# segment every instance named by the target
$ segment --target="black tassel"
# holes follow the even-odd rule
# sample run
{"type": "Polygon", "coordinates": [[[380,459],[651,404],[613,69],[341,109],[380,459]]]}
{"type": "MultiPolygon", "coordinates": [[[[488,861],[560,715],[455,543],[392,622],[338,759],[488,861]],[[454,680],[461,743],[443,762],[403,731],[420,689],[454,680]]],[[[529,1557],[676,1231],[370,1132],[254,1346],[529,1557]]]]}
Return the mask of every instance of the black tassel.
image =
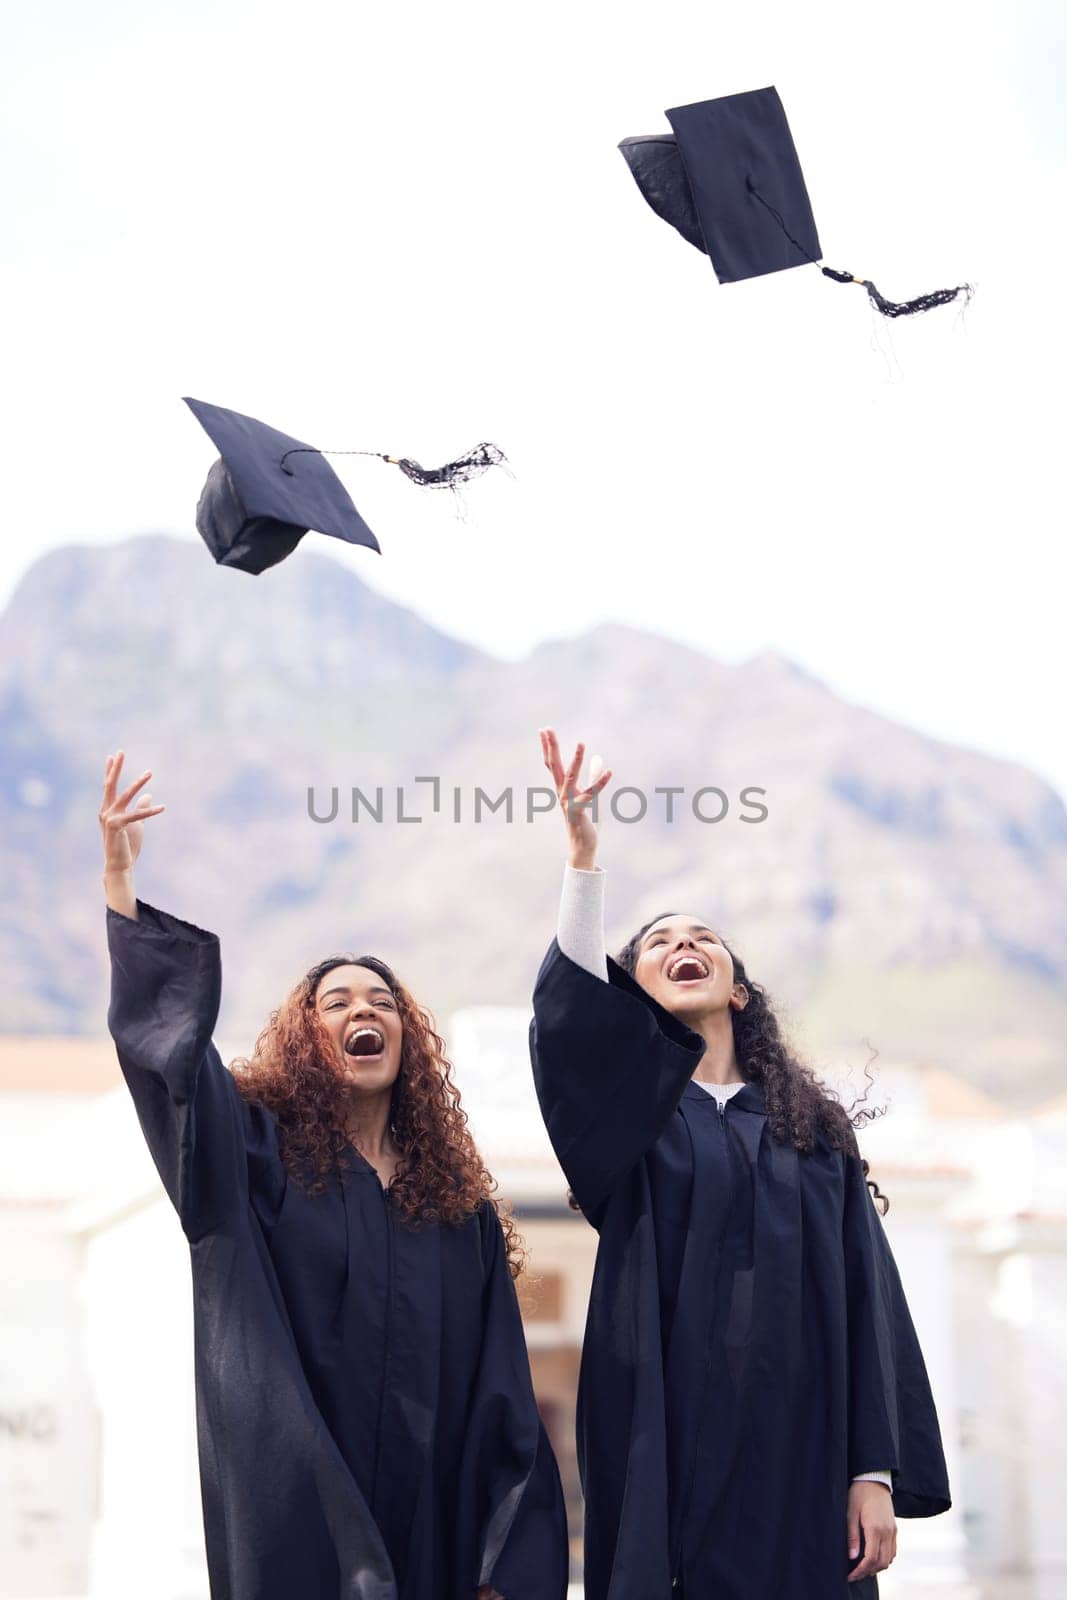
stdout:
{"type": "Polygon", "coordinates": [[[966,304],[973,297],[973,285],[965,284],[949,289],[941,289],[926,293],[906,302],[894,302],[887,300],[870,280],[860,279],[849,273],[822,266],[790,233],[780,213],[763,198],[749,177],[745,181],[749,191],[773,217],[785,235],[804,258],[812,264],[818,265],[823,275],[838,283],[857,283],[866,288],[871,302],[882,315],[893,318],[924,312],[949,303],[963,295],[966,304]]]}
{"type": "Polygon", "coordinates": [[[861,284],[867,291],[871,301],[882,315],[892,318],[920,313],[949,303],[961,296],[968,303],[974,294],[973,286],[969,284],[929,292],[909,301],[900,303],[887,300],[872,282],[824,266],[820,268],[824,275],[836,282],[861,284]]]}
{"type": "Polygon", "coordinates": [[[426,469],[410,458],[384,457],[388,461],[397,465],[404,474],[415,483],[425,487],[451,487],[469,481],[495,465],[506,465],[507,459],[502,450],[494,444],[483,442],[455,460],[437,469],[426,469]]]}

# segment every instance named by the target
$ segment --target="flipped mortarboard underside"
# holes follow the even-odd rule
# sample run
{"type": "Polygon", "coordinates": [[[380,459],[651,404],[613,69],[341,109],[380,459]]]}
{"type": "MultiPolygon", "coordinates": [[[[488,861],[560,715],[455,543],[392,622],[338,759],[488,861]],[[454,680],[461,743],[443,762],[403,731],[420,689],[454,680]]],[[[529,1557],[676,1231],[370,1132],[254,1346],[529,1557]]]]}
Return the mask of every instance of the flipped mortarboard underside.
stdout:
{"type": "Polygon", "coordinates": [[[622,140],[618,147],[626,160],[644,198],[659,217],[669,223],[691,244],[703,253],[707,251],[681,152],[673,133],[632,137],[622,140]]]}

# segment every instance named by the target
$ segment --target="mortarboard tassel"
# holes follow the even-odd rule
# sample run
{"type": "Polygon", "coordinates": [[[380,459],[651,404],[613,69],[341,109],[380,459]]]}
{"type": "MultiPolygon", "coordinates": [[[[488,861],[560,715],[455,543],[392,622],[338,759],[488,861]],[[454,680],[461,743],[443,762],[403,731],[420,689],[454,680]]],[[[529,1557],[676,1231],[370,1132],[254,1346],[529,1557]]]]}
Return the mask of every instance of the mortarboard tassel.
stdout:
{"type": "Polygon", "coordinates": [[[452,487],[469,481],[495,465],[506,465],[507,458],[502,450],[493,443],[482,442],[454,460],[438,468],[427,468],[410,458],[399,458],[380,452],[356,450],[333,451],[316,449],[312,447],[296,447],[285,452],[280,459],[279,466],[289,476],[293,476],[293,471],[284,465],[290,455],[301,453],[321,455],[353,455],[372,456],[397,466],[410,480],[424,487],[452,487]]]}
{"type": "Polygon", "coordinates": [[[482,442],[462,456],[440,468],[426,469],[413,459],[386,457],[385,459],[396,464],[407,477],[421,486],[451,486],[469,481],[495,465],[506,465],[507,459],[503,451],[494,444],[482,442]]]}
{"type": "Polygon", "coordinates": [[[891,318],[916,314],[950,303],[963,295],[965,303],[969,302],[975,291],[970,283],[932,291],[905,302],[893,302],[886,299],[872,282],[825,266],[809,253],[789,231],[779,212],[764,199],[750,179],[746,178],[748,191],[764,206],[796,249],[812,264],[817,265],[823,274],[835,282],[859,284],[866,288],[871,302],[882,315],[891,318]]]}

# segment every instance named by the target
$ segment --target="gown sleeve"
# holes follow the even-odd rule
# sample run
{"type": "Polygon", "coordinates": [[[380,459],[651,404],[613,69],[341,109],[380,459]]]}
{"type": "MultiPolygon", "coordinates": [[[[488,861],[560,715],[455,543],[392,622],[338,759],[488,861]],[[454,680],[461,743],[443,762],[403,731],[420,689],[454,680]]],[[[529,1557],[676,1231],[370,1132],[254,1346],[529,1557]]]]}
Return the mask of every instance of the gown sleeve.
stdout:
{"type": "Polygon", "coordinates": [[[662,1134],[703,1054],[705,1041],[657,1002],[609,956],[607,984],[572,961],[553,939],[536,978],[529,1038],[535,1086],[546,1127],[558,1159],[583,1212],[593,1223],[606,1198],[662,1134]]]}
{"type": "Polygon", "coordinates": [[[506,1600],[564,1600],[567,1590],[568,1560],[566,1513],[557,1465],[536,1405],[519,1306],[509,1268],[503,1230],[495,1206],[486,1201],[479,1212],[484,1277],[482,1350],[470,1405],[460,1524],[470,1524],[475,1548],[475,1585],[491,1584],[506,1600]]]}
{"type": "Polygon", "coordinates": [[[136,920],[107,907],[107,930],[111,967],[111,988],[108,1023],[146,1141],[166,1191],[190,1241],[218,1229],[244,1209],[249,1199],[249,1162],[262,1178],[256,1209],[267,1215],[280,1200],[284,1181],[272,1119],[263,1107],[245,1102],[211,1042],[222,988],[218,937],[138,900],[136,920]]]}
{"type": "Polygon", "coordinates": [[[897,1517],[927,1517],[946,1511],[951,1503],[941,1436],[927,1371],[892,1251],[857,1156],[845,1154],[844,1236],[849,1352],[849,1476],[878,1469],[891,1469],[894,1507],[897,1517]]]}

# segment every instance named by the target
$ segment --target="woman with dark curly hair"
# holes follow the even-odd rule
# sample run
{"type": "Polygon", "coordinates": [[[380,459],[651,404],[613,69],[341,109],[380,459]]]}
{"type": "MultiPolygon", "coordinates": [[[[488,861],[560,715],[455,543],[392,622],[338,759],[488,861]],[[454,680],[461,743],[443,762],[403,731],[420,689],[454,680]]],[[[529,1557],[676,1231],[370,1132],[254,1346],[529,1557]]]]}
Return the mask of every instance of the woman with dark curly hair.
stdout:
{"type": "Polygon", "coordinates": [[[871,1113],[846,1107],[788,1050],[765,993],[715,931],[694,915],[667,911],[641,926],[612,962],[604,953],[602,887],[590,804],[612,775],[608,770],[579,788],[582,744],[565,771],[553,730],[540,735],[571,843],[558,931],[537,975],[530,1040],[536,1087],[547,1127],[576,1204],[600,1234],[583,1353],[578,1404],[579,1458],[586,1501],[585,1596],[594,1600],[872,1600],[897,1547],[895,1517],[939,1514],[950,1505],[941,1439],[923,1359],[875,1199],[854,1131],[871,1113]]]}
{"type": "Polygon", "coordinates": [[[218,938],[136,898],[132,876],[147,819],[164,810],[141,791],[149,773],[119,792],[122,752],[107,761],[100,817],[112,982],[109,1024],[149,1147],[192,1249],[198,1426],[206,1544],[213,1600],[562,1600],[567,1588],[567,1534],[558,1470],[537,1411],[513,1279],[522,1269],[522,1246],[468,1131],[444,1047],[432,1021],[384,962],[373,956],[335,955],[310,969],[271,1016],[250,1057],[225,1068],[210,1040],[219,1008],[221,974],[218,938]]]}

